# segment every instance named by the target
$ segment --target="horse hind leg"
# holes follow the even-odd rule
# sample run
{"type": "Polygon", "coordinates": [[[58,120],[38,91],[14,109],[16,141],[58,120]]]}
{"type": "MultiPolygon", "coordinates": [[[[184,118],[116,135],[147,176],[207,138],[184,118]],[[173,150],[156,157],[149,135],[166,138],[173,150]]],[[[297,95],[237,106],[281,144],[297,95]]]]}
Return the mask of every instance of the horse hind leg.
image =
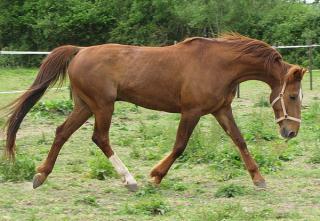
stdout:
{"type": "Polygon", "coordinates": [[[98,146],[110,161],[117,172],[122,178],[126,188],[130,191],[137,191],[138,187],[136,181],[127,168],[116,154],[112,149],[109,142],[109,130],[111,122],[112,114],[114,109],[113,102],[106,105],[102,108],[95,112],[94,111],[95,117],[95,125],[94,132],[92,138],[93,142],[98,146]]]}
{"type": "Polygon", "coordinates": [[[33,179],[33,188],[36,188],[43,184],[43,183],[52,171],[58,155],[63,145],[76,130],[80,128],[80,126],[84,124],[92,114],[90,110],[86,104],[77,97],[74,97],[75,103],[74,108],[72,112],[68,117],[65,122],[56,129],[56,134],[53,143],[46,159],[37,169],[37,173],[33,179]]]}

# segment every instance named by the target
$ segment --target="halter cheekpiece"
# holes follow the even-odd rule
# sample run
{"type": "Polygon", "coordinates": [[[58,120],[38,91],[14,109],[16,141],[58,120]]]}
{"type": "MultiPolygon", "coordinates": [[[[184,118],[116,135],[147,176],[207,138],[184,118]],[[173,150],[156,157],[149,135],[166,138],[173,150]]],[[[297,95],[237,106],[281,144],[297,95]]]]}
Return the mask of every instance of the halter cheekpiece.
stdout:
{"type": "MultiPolygon", "coordinates": [[[[284,120],[290,120],[295,121],[299,123],[301,123],[301,119],[296,118],[288,115],[288,113],[287,113],[284,101],[284,93],[286,88],[287,82],[285,81],[283,85],[282,89],[279,95],[275,98],[271,104],[272,108],[273,107],[275,103],[279,100],[280,100],[283,113],[283,116],[277,119],[276,118],[276,123],[278,123],[284,120]]],[[[300,88],[300,93],[298,94],[301,94],[301,90],[300,88]]]]}

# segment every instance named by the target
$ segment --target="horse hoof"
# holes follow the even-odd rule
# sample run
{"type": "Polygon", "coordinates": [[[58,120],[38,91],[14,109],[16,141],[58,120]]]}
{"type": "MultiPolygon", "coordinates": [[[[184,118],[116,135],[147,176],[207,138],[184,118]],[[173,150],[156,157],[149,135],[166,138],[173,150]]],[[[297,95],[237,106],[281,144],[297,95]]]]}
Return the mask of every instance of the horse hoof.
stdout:
{"type": "Polygon", "coordinates": [[[42,173],[37,173],[33,178],[33,188],[35,189],[43,184],[47,177],[47,176],[42,173]]]}
{"type": "Polygon", "coordinates": [[[157,174],[153,172],[152,171],[150,175],[151,177],[151,182],[154,184],[159,185],[161,183],[162,179],[162,177],[157,174]]]}
{"type": "Polygon", "coordinates": [[[131,192],[136,192],[138,190],[138,186],[137,183],[133,183],[129,184],[130,183],[126,184],[125,183],[125,187],[131,192]]]}
{"type": "Polygon", "coordinates": [[[149,181],[150,184],[154,187],[159,187],[160,185],[161,179],[158,177],[156,176],[155,176],[151,177],[151,179],[149,181]]]}
{"type": "Polygon", "coordinates": [[[267,186],[265,181],[263,179],[262,181],[258,181],[254,182],[254,185],[260,189],[266,189],[267,186]]]}

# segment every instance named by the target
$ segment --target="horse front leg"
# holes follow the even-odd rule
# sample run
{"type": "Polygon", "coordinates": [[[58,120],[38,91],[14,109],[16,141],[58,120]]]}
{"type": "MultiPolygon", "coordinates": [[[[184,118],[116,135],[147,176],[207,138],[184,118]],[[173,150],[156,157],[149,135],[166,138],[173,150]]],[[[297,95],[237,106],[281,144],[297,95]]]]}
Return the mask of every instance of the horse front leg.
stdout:
{"type": "Polygon", "coordinates": [[[261,188],[265,188],[266,184],[264,179],[261,175],[259,171],[258,167],[254,159],[252,158],[248,149],[245,141],[242,135],[235,122],[232,112],[231,106],[230,106],[223,108],[213,114],[221,126],[230,137],[238,148],[242,158],[249,173],[250,174],[253,181],[254,185],[261,188]]]}
{"type": "Polygon", "coordinates": [[[157,164],[152,170],[150,174],[155,184],[160,184],[160,183],[163,178],[167,173],[174,162],[183,152],[185,149],[189,139],[192,133],[200,118],[200,114],[193,112],[190,112],[186,113],[182,113],[176,137],[176,139],[172,152],[166,157],[157,164]]]}

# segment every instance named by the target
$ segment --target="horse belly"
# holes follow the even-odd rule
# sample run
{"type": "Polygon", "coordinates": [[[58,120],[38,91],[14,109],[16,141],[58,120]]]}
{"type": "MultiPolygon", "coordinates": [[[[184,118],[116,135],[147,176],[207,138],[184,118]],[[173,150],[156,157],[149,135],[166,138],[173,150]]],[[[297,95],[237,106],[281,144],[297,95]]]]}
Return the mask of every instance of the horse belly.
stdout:
{"type": "Polygon", "coordinates": [[[174,113],[179,113],[181,109],[179,100],[178,99],[179,96],[173,93],[171,93],[164,88],[152,87],[144,88],[125,89],[118,91],[118,100],[125,101],[150,109],[174,113]]]}

